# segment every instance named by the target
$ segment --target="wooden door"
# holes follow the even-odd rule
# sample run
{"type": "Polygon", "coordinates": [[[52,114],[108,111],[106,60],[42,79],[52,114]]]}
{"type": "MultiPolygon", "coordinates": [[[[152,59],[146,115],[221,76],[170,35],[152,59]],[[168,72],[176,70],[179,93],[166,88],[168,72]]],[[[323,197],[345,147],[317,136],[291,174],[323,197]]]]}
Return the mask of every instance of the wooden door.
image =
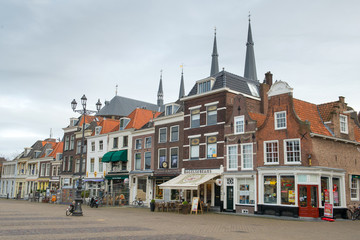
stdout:
{"type": "Polygon", "coordinates": [[[310,185],[298,185],[298,196],[299,212],[299,216],[302,217],[312,217],[316,218],[319,217],[318,200],[318,186],[310,185]]]}
{"type": "Polygon", "coordinates": [[[227,186],[227,205],[226,209],[230,211],[233,211],[233,186],[227,186]]]}

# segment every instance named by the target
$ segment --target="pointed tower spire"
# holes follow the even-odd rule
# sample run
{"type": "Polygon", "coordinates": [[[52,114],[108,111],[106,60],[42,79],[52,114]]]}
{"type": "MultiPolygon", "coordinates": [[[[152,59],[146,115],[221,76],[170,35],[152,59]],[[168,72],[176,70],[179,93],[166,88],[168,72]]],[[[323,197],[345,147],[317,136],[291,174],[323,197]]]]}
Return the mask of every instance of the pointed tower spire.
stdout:
{"type": "Polygon", "coordinates": [[[244,73],[244,77],[250,79],[254,80],[258,80],[257,77],[255,59],[254,48],[254,44],[252,36],[251,25],[250,13],[249,12],[249,17],[248,36],[246,46],[247,46],[246,51],[245,68],[244,73]]]}
{"type": "Polygon", "coordinates": [[[181,65],[181,70],[182,68],[181,75],[181,80],[179,94],[179,99],[180,99],[185,96],[184,80],[183,75],[183,65],[181,65]]]}
{"type": "Polygon", "coordinates": [[[210,76],[212,76],[219,72],[218,55],[217,50],[216,33],[216,27],[214,30],[214,40],[213,47],[212,60],[210,76]]]}
{"type": "Polygon", "coordinates": [[[158,99],[157,97],[157,105],[160,109],[161,106],[163,106],[163,94],[162,79],[162,70],[159,72],[161,72],[160,79],[159,87],[157,95],[158,99]]]}

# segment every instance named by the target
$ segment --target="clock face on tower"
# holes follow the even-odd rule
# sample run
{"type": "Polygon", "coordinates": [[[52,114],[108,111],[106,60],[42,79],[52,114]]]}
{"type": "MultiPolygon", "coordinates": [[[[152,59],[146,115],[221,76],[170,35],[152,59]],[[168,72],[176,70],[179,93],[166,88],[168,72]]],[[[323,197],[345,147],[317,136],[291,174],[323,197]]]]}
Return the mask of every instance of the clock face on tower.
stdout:
{"type": "Polygon", "coordinates": [[[163,168],[167,168],[168,165],[167,162],[163,162],[162,165],[163,168]]]}

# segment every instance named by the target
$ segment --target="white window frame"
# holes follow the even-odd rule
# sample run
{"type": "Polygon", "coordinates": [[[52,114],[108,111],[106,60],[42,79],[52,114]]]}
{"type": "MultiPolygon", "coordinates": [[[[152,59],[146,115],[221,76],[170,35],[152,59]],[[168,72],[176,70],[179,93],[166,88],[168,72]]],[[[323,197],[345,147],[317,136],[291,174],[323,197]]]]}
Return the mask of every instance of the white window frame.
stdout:
{"type": "Polygon", "coordinates": [[[241,170],[253,170],[254,164],[254,158],[253,147],[253,143],[243,143],[245,144],[240,144],[241,148],[241,170]],[[246,146],[251,146],[251,150],[249,156],[250,154],[251,160],[250,158],[251,166],[252,167],[249,167],[245,168],[244,165],[244,158],[245,160],[244,156],[245,152],[244,154],[244,147],[246,146]]]}
{"type": "Polygon", "coordinates": [[[217,110],[218,112],[217,104],[213,105],[210,105],[206,107],[206,125],[209,126],[216,125],[217,123],[217,110]],[[215,123],[209,124],[209,117],[210,115],[208,114],[212,112],[214,112],[213,116],[214,115],[216,115],[216,118],[215,123]],[[210,108],[212,107],[216,107],[216,110],[213,110],[209,111],[209,107],[210,108]]]}
{"type": "Polygon", "coordinates": [[[92,141],[91,144],[91,151],[94,152],[96,150],[95,141],[92,141]]]}
{"type": "Polygon", "coordinates": [[[190,151],[189,152],[189,159],[192,160],[199,160],[200,158],[200,137],[195,137],[193,138],[189,138],[190,143],[189,144],[190,151]],[[197,148],[198,156],[196,157],[192,157],[193,151],[193,147],[196,147],[197,148]],[[199,144],[195,145],[192,145],[191,142],[193,139],[197,139],[199,140],[199,144]]]}
{"type": "Polygon", "coordinates": [[[179,141],[179,125],[174,125],[176,126],[171,126],[170,129],[170,140],[171,142],[175,142],[179,141]],[[172,129],[174,128],[177,127],[178,131],[177,132],[177,136],[176,140],[171,139],[173,138],[173,134],[172,129]]]}
{"type": "Polygon", "coordinates": [[[70,138],[70,145],[69,150],[73,150],[75,146],[75,135],[72,135],[70,138]]]}
{"type": "Polygon", "coordinates": [[[46,163],[41,163],[40,177],[41,176],[45,176],[45,172],[46,168],[45,170],[46,166],[46,163]]]}
{"type": "Polygon", "coordinates": [[[340,124],[340,133],[348,134],[348,119],[346,115],[344,115],[340,114],[339,118],[340,124]]]}
{"type": "Polygon", "coordinates": [[[160,164],[160,151],[163,150],[165,151],[165,162],[168,162],[166,161],[167,159],[167,149],[165,148],[159,148],[158,151],[158,168],[160,169],[164,169],[160,164]]]}
{"type": "MultiPolygon", "coordinates": [[[[245,119],[244,115],[240,115],[242,116],[238,116],[234,117],[234,134],[243,134],[245,131],[245,119]],[[242,130],[244,131],[237,131],[237,126],[238,126],[237,122],[239,122],[242,121],[242,125],[243,129],[242,130]]],[[[239,125],[241,125],[240,123],[239,125]]]]}
{"type": "Polygon", "coordinates": [[[103,150],[103,146],[104,142],[103,140],[99,140],[99,151],[102,151],[103,150]]]}
{"type": "Polygon", "coordinates": [[[51,170],[51,164],[50,163],[46,163],[45,177],[46,176],[50,176],[51,170]]]}
{"type": "MultiPolygon", "coordinates": [[[[264,154],[264,165],[278,165],[279,163],[279,141],[277,140],[272,140],[270,141],[265,141],[263,142],[264,154]],[[267,152],[268,154],[266,144],[268,144],[269,143],[271,144],[276,143],[277,145],[277,162],[268,162],[267,159],[267,152]]],[[[273,158],[273,154],[276,152],[271,152],[272,156],[272,160],[273,158]]]]}
{"type": "Polygon", "coordinates": [[[300,166],[301,162],[301,142],[300,138],[296,138],[298,139],[287,139],[283,140],[284,157],[284,160],[285,164],[299,164],[300,166]],[[289,162],[287,156],[287,147],[286,143],[292,141],[298,141],[299,143],[299,161],[295,161],[289,162]]]}
{"type": "Polygon", "coordinates": [[[69,136],[66,136],[65,139],[65,144],[64,151],[65,151],[69,150],[69,146],[70,140],[69,136]]]}
{"type": "Polygon", "coordinates": [[[102,127],[100,126],[96,126],[95,129],[95,135],[99,135],[102,129],[102,127]]]}
{"type": "Polygon", "coordinates": [[[351,174],[350,177],[350,195],[351,201],[359,201],[359,188],[360,180],[356,178],[352,178],[351,174]],[[353,191],[355,191],[356,195],[356,196],[354,199],[352,192],[353,191]],[[356,186],[353,185],[353,181],[355,180],[356,186]]]}
{"type": "Polygon", "coordinates": [[[234,170],[238,170],[238,145],[234,144],[236,145],[228,145],[227,148],[227,170],[231,171],[234,170]],[[235,147],[235,153],[231,156],[235,156],[236,158],[235,163],[236,161],[236,167],[231,167],[230,163],[230,159],[231,157],[229,149],[231,146],[231,148],[235,147]]]}
{"type": "Polygon", "coordinates": [[[144,146],[145,144],[144,148],[146,149],[147,148],[151,148],[152,144],[152,138],[150,137],[146,137],[145,140],[144,146]],[[150,139],[150,146],[148,146],[148,139],[150,139]]]}
{"type": "Polygon", "coordinates": [[[201,126],[201,122],[200,121],[201,117],[200,114],[201,116],[200,108],[194,108],[196,109],[191,109],[190,112],[190,128],[197,128],[201,126]],[[198,116],[199,126],[195,125],[197,126],[193,126],[193,118],[194,116],[198,116]],[[194,111],[200,111],[196,114],[193,114],[194,111]]]}
{"type": "Polygon", "coordinates": [[[159,143],[166,143],[167,141],[167,127],[162,127],[164,128],[159,128],[159,143]],[[163,141],[161,141],[161,130],[164,129],[165,129],[165,140],[163,141]]]}
{"type": "Polygon", "coordinates": [[[141,170],[141,157],[142,159],[141,155],[143,155],[139,152],[138,152],[134,154],[134,170],[141,170]],[[137,168],[137,161],[140,161],[138,165],[139,165],[139,168],[137,168]],[[140,156],[138,160],[137,157],[137,156],[140,156]]]}
{"type": "Polygon", "coordinates": [[[137,150],[142,149],[142,140],[140,137],[139,139],[135,139],[135,149],[137,150]]]}
{"type": "Polygon", "coordinates": [[[172,168],[174,169],[179,167],[179,148],[177,147],[174,147],[170,148],[170,152],[169,167],[167,168],[172,168]],[[177,165],[176,167],[172,167],[172,161],[171,163],[172,159],[172,149],[177,149],[177,165]]]}
{"type": "Polygon", "coordinates": [[[286,129],[287,127],[287,116],[286,111],[282,111],[278,112],[275,112],[274,114],[274,118],[275,130],[279,130],[286,129]],[[279,128],[278,124],[278,120],[283,119],[278,117],[280,116],[277,116],[281,114],[285,114],[285,126],[280,126],[279,128]]]}
{"type": "Polygon", "coordinates": [[[206,136],[206,158],[209,159],[215,159],[217,158],[217,145],[218,139],[216,135],[214,136],[206,136]],[[216,156],[216,157],[215,157],[210,156],[209,158],[209,145],[213,145],[215,146],[216,156]],[[208,140],[210,137],[216,137],[216,142],[214,143],[209,143],[208,140]]]}
{"type": "Polygon", "coordinates": [[[91,158],[90,161],[90,171],[92,174],[95,170],[95,158],[91,158]]]}
{"type": "Polygon", "coordinates": [[[151,151],[146,151],[148,152],[144,152],[144,165],[143,169],[146,170],[151,169],[151,162],[152,158],[151,151]],[[146,155],[149,154],[150,154],[150,168],[146,168],[146,155]]]}

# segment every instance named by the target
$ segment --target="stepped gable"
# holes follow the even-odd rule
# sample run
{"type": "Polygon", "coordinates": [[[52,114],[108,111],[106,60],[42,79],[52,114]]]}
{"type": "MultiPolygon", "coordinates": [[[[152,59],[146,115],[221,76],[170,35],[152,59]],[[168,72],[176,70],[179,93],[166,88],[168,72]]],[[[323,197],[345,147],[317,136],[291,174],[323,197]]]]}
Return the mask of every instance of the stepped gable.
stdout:
{"type": "Polygon", "coordinates": [[[158,106],[154,104],[146,102],[128,98],[120,96],[115,96],[112,100],[103,107],[95,116],[112,117],[112,116],[121,117],[128,116],[134,109],[139,108],[145,108],[151,110],[157,111],[158,110],[158,106]]]}
{"type": "MultiPolygon", "coordinates": [[[[259,97],[259,82],[254,80],[248,79],[223,70],[223,71],[220,72],[212,76],[215,80],[211,90],[213,90],[220,89],[225,87],[237,92],[241,93],[255,97],[259,97]],[[256,88],[257,92],[257,93],[252,92],[249,86],[249,84],[251,84],[256,88]]],[[[195,84],[192,89],[188,95],[189,96],[196,95],[198,91],[197,88],[198,84],[195,84]]]]}
{"type": "Polygon", "coordinates": [[[331,102],[317,105],[318,108],[322,118],[324,122],[331,121],[331,114],[334,108],[334,107],[338,105],[338,101],[334,101],[336,102],[331,102]]]}
{"type": "MultiPolygon", "coordinates": [[[[323,122],[324,121],[325,121],[320,115],[317,105],[300,100],[296,99],[293,99],[294,107],[294,109],[297,115],[302,121],[306,121],[306,120],[310,122],[310,126],[311,132],[327,136],[333,136],[332,132],[327,128],[323,122]]],[[[326,115],[328,113],[322,112],[326,115]]],[[[325,110],[325,108],[322,109],[325,110]]]]}

